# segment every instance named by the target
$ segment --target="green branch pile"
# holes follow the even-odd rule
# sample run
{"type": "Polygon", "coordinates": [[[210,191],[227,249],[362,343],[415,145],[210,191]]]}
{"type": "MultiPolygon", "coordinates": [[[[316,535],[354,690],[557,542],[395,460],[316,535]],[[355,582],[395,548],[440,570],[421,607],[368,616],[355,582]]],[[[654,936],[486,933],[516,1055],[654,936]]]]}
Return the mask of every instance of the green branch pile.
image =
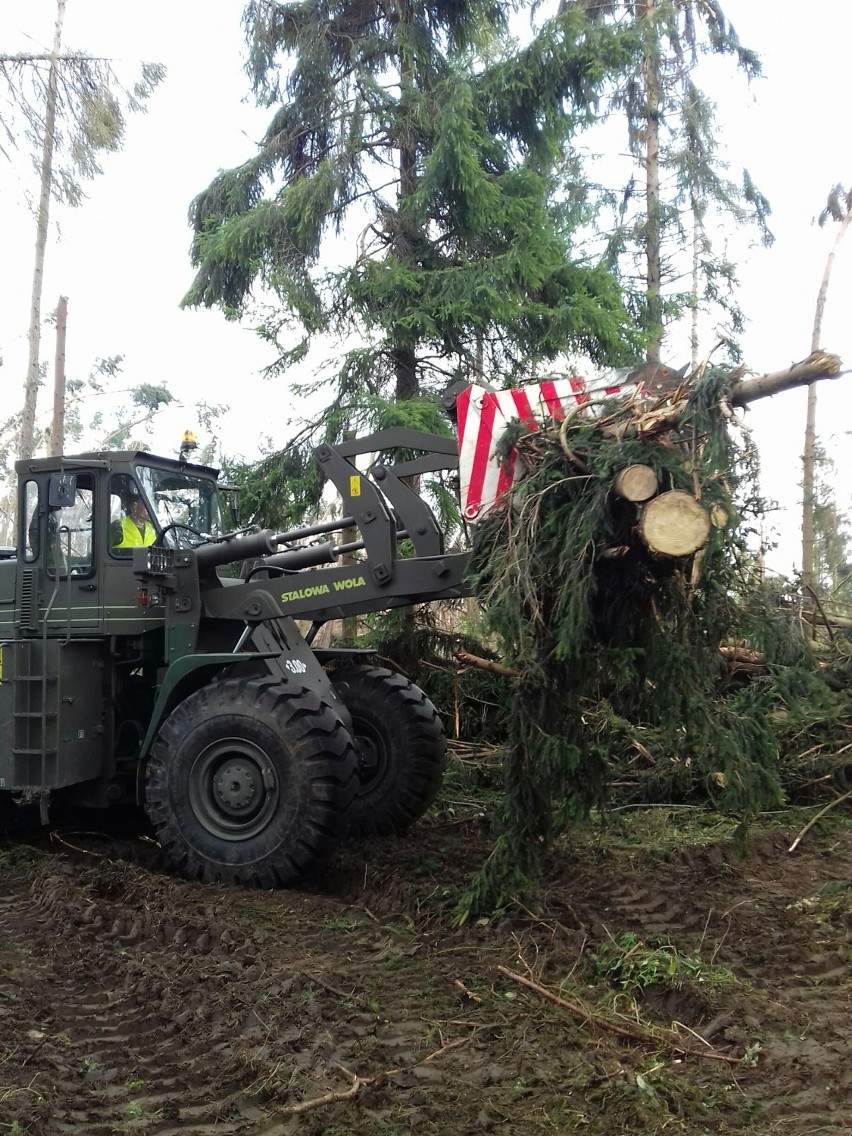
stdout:
{"type": "Polygon", "coordinates": [[[464,911],[501,907],[538,877],[547,848],[566,825],[607,804],[614,778],[634,763],[652,767],[660,800],[700,799],[745,815],[781,803],[778,738],[773,724],[829,714],[837,697],[824,682],[794,621],[795,610],[768,601],[746,543],[751,519],[760,513],[755,452],[744,430],[730,428],[725,373],[708,374],[675,408],[611,402],[596,419],[582,416],[532,432],[516,426],[504,439],[529,470],[506,503],[478,526],[472,569],[487,628],[501,645],[503,659],[519,677],[506,680],[511,709],[504,765],[505,798],[497,844],[464,900],[464,911]],[[716,520],[704,548],[687,558],[660,557],[647,549],[638,533],[642,508],[612,493],[617,473],[636,462],[654,468],[661,491],[682,490],[700,502],[716,520]],[[732,667],[720,644],[760,661],[745,674],[732,667]]]}

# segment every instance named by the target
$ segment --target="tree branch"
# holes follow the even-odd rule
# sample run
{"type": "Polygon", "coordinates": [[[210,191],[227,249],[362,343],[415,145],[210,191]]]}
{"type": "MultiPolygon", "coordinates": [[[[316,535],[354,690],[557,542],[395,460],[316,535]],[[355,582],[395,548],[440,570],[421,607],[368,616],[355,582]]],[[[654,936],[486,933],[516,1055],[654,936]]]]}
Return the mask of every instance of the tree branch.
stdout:
{"type": "Polygon", "coordinates": [[[504,677],[517,678],[521,677],[521,673],[500,663],[472,654],[462,649],[458,649],[454,654],[454,658],[461,664],[475,667],[504,677]]]}
{"type": "Polygon", "coordinates": [[[0,66],[8,64],[15,65],[24,65],[36,63],[46,63],[57,62],[61,63],[102,62],[112,62],[109,57],[92,56],[84,53],[75,52],[54,54],[49,53],[32,53],[0,54],[0,66]]]}
{"type": "Polygon", "coordinates": [[[793,853],[809,830],[815,826],[817,822],[831,810],[846,801],[852,798],[852,790],[850,790],[839,797],[830,802],[817,813],[801,830],[788,849],[788,853],[793,853]]]}
{"type": "Polygon", "coordinates": [[[677,1042],[668,1040],[655,1031],[641,1027],[623,1026],[595,1014],[588,1004],[579,999],[568,1000],[556,994],[551,990],[524,976],[510,970],[499,964],[496,969],[507,978],[533,991],[546,1000],[567,1010],[584,1023],[592,1021],[618,1036],[638,1043],[664,1047],[685,1056],[693,1056],[739,1066],[741,1059],[709,1050],[701,1050],[685,1046],[677,1042]]]}
{"type": "Polygon", "coordinates": [[[273,1116],[276,1121],[286,1117],[303,1114],[334,1102],[353,1098],[365,1087],[378,1085],[395,1075],[405,1072],[419,1065],[429,1063],[448,1051],[469,1043],[470,1037],[465,1037],[446,1044],[429,1054],[415,1065],[402,1066],[385,1070],[377,1075],[362,1077],[339,1065],[340,1069],[352,1079],[348,1088],[329,1092],[320,1096],[301,1101],[278,1110],[273,1116]]]}

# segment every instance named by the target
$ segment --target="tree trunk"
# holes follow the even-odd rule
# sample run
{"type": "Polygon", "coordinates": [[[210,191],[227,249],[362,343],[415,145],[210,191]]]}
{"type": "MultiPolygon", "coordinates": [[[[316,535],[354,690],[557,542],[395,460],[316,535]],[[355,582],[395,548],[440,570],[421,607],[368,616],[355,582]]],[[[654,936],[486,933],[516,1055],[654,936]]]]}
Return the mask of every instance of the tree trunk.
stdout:
{"type": "Polygon", "coordinates": [[[702,255],[709,253],[709,247],[704,226],[704,219],[706,215],[706,203],[698,199],[694,193],[690,194],[690,209],[692,221],[692,269],[691,292],[692,309],[690,315],[690,368],[692,372],[697,371],[700,361],[700,330],[699,325],[701,309],[699,294],[702,255]]]}
{"type": "Polygon", "coordinates": [[[396,401],[402,401],[415,398],[419,392],[416,364],[416,354],[412,347],[399,344],[392,349],[392,359],[396,378],[395,397],[396,401]]]}
{"type": "Polygon", "coordinates": [[[637,11],[647,23],[650,45],[646,52],[643,68],[646,98],[646,130],[645,153],[646,191],[646,231],[645,235],[647,320],[650,336],[647,357],[649,363],[660,363],[663,332],[661,285],[661,236],[660,187],[660,141],[659,134],[661,103],[661,82],[658,40],[655,35],[656,0],[644,0],[637,7],[637,11]]]}
{"type": "MultiPolygon", "coordinates": [[[[399,135],[399,183],[396,252],[402,262],[410,257],[417,234],[413,231],[409,211],[411,200],[417,187],[416,149],[402,128],[399,135]]],[[[407,329],[395,328],[392,356],[396,382],[395,397],[398,402],[415,398],[419,392],[415,349],[411,334],[407,329]]],[[[414,20],[411,0],[403,0],[396,32],[400,37],[400,118],[406,114],[408,100],[415,90],[415,79],[409,39],[413,30],[414,20]]]]}
{"type": "Polygon", "coordinates": [[[60,296],[57,308],[56,325],[56,351],[55,355],[53,416],[50,439],[50,454],[54,456],[62,455],[64,447],[65,400],[66,387],[65,355],[67,320],[67,297],[60,296]]]}
{"type": "Polygon", "coordinates": [[[814,532],[816,423],[817,389],[815,383],[808,385],[806,419],[803,455],[803,465],[802,540],[802,585],[804,589],[813,590],[816,585],[816,576],[814,568],[814,532]]]}
{"type": "MultiPolygon", "coordinates": [[[[815,457],[816,445],[816,419],[817,389],[813,383],[808,388],[806,423],[803,457],[802,567],[802,588],[815,591],[817,584],[814,564],[815,457]]],[[[815,353],[819,352],[822,333],[822,324],[829,283],[837,250],[852,220],[852,207],[847,203],[847,208],[827,259],[816,303],[811,349],[815,353]]]]}
{"type": "MultiPolygon", "coordinates": [[[[821,352],[783,371],[771,373],[754,379],[740,382],[733,387],[730,398],[732,406],[744,406],[754,401],[821,380],[839,378],[845,373],[840,370],[840,360],[838,356],[821,352]]],[[[634,437],[648,437],[654,434],[660,434],[677,426],[689,402],[685,393],[681,398],[670,404],[654,407],[643,413],[638,405],[635,417],[617,419],[610,422],[604,421],[598,426],[603,437],[624,439],[634,437]]]]}
{"type": "Polygon", "coordinates": [[[826,352],[818,351],[804,360],[783,371],[770,373],[754,379],[739,382],[732,388],[731,401],[734,406],[743,406],[764,397],[769,397],[793,388],[809,384],[819,380],[839,378],[845,373],[841,371],[841,362],[838,356],[826,352]]]}
{"type": "Polygon", "coordinates": [[[30,317],[28,365],[18,451],[19,458],[30,458],[33,454],[37,397],[40,383],[40,356],[41,310],[45,253],[47,243],[55,132],[58,79],[58,62],[66,0],[58,0],[53,47],[49,71],[40,179],[40,191],[37,214],[37,228],[30,317]]]}

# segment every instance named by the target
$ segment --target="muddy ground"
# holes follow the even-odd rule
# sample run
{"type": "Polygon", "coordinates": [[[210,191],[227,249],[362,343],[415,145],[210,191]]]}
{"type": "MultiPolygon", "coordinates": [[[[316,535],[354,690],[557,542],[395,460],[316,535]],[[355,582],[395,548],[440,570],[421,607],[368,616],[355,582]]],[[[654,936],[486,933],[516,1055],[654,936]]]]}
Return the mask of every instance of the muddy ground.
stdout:
{"type": "Polygon", "coordinates": [[[452,907],[489,848],[487,825],[474,807],[438,810],[405,838],[344,847],[315,880],[296,892],[254,893],[183,883],[151,868],[150,846],[67,829],[37,844],[0,853],[0,1133],[251,1136],[453,1136],[457,1134],[778,1134],[852,1133],[852,1067],[849,1030],[852,1005],[852,823],[836,815],[807,834],[796,854],[786,852],[808,812],[770,819],[750,834],[745,859],[737,853],[733,824],[710,814],[664,810],[620,813],[605,828],[584,828],[552,856],[539,901],[490,921],[454,926],[452,907]]]}

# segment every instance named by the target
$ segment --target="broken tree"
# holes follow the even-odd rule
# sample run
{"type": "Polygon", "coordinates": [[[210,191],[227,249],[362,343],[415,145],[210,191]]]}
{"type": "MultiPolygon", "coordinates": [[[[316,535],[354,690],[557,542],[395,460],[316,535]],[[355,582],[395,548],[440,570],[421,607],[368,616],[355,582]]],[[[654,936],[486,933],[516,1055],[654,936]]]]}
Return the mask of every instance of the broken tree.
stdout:
{"type": "Polygon", "coordinates": [[[769,620],[747,539],[749,522],[761,513],[756,453],[733,408],[792,386],[840,374],[838,357],[820,354],[779,374],[748,380],[716,370],[682,384],[654,402],[640,395],[581,403],[563,419],[511,425],[501,442],[504,459],[522,463],[525,474],[477,526],[474,557],[475,584],[488,630],[500,641],[513,711],[505,761],[505,801],[498,845],[465,900],[466,910],[502,905],[537,876],[545,850],[564,825],[606,801],[614,764],[627,749],[653,765],[663,800],[702,799],[744,814],[779,802],[778,746],[768,718],[780,699],[778,680],[807,685],[813,670],[803,638],[793,633],[782,609],[769,620]],[[721,644],[736,644],[736,654],[785,664],[769,683],[733,670],[721,644]]]}

